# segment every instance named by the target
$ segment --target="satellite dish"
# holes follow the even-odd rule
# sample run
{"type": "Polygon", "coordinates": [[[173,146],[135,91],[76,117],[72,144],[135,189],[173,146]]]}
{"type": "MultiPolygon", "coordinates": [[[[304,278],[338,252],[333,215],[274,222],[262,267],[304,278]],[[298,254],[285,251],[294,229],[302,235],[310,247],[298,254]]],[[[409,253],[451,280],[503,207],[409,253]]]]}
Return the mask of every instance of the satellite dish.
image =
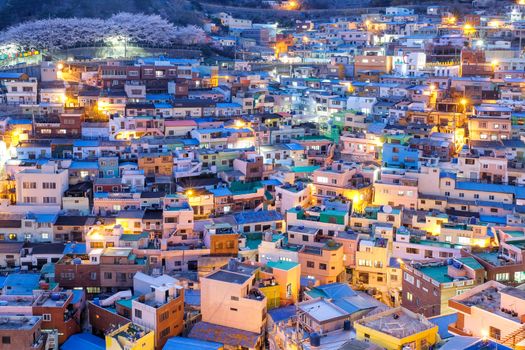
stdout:
{"type": "Polygon", "coordinates": [[[384,207],[383,205],[383,209],[382,207],[384,213],[388,214],[392,213],[392,207],[389,205],[385,205],[384,207]]]}

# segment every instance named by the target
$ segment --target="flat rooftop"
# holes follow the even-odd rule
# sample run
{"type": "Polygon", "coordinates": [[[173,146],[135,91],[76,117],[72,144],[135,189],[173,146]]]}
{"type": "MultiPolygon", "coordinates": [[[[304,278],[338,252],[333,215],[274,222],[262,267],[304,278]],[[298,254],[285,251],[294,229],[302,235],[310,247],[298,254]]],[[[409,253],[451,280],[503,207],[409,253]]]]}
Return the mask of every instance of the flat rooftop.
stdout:
{"type": "Polygon", "coordinates": [[[392,336],[396,338],[401,339],[427,330],[436,326],[412,313],[401,308],[397,308],[369,317],[365,318],[357,322],[364,326],[392,336]]]}
{"type": "Polygon", "coordinates": [[[41,319],[40,317],[36,316],[8,316],[4,315],[0,317],[0,330],[29,330],[33,328],[41,319]]]}
{"type": "Polygon", "coordinates": [[[314,235],[318,233],[320,229],[316,228],[309,227],[294,225],[289,225],[288,228],[288,232],[292,231],[293,232],[311,235],[314,235]]]}
{"type": "Polygon", "coordinates": [[[336,319],[349,316],[347,312],[341,309],[329,302],[324,299],[315,299],[305,303],[298,304],[298,309],[307,314],[314,319],[321,323],[330,321],[336,319]]]}
{"type": "Polygon", "coordinates": [[[525,291],[522,291],[516,288],[510,287],[499,289],[495,287],[488,287],[464,299],[456,300],[459,303],[469,307],[477,307],[497,315],[519,323],[521,322],[520,315],[513,316],[512,313],[503,312],[501,308],[505,307],[501,305],[501,295],[502,293],[511,295],[525,300],[525,291]]]}
{"type": "Polygon", "coordinates": [[[245,283],[251,276],[229,271],[223,270],[218,270],[210,275],[206,277],[206,278],[224,282],[232,283],[241,284],[245,283]]]}

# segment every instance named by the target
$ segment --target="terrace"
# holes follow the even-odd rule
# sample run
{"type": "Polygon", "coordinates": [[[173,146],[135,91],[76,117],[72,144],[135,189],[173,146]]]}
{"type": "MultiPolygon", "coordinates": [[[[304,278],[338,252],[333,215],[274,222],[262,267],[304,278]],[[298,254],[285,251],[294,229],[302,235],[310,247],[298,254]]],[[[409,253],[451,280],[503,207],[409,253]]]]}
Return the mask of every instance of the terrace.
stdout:
{"type": "MultiPolygon", "coordinates": [[[[475,293],[467,296],[463,299],[454,300],[458,303],[468,307],[476,307],[518,323],[522,322],[519,314],[510,308],[505,308],[502,302],[501,293],[507,290],[516,290],[516,288],[506,288],[492,287],[492,286],[475,293]]],[[[521,299],[525,301],[525,297],[521,296],[521,299]]]]}
{"type": "Polygon", "coordinates": [[[357,323],[361,325],[392,336],[398,339],[402,339],[438,326],[434,325],[428,321],[421,315],[415,314],[403,308],[397,308],[383,312],[376,315],[359,320],[357,323]]]}

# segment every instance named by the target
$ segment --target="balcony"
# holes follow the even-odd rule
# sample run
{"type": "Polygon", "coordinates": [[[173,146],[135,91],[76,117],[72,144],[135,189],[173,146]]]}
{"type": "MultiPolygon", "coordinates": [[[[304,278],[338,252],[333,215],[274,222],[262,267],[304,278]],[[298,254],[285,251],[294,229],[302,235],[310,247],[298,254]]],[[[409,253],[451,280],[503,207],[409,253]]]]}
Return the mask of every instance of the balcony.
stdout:
{"type": "Polygon", "coordinates": [[[462,329],[456,327],[456,324],[452,324],[448,326],[448,331],[453,334],[455,334],[461,336],[472,336],[472,332],[468,330],[462,329]]]}

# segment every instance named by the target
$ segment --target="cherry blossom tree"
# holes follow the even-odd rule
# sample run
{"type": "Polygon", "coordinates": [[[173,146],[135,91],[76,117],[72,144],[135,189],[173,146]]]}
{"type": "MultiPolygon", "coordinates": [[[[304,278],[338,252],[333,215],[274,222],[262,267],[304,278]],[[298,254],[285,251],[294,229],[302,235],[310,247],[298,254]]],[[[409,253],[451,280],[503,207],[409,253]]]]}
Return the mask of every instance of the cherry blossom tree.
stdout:
{"type": "Polygon", "coordinates": [[[35,49],[61,49],[73,47],[86,46],[103,43],[108,44],[124,41],[130,44],[164,47],[168,47],[173,44],[201,44],[206,42],[207,38],[202,28],[195,26],[178,27],[158,15],[119,13],[105,20],[88,18],[57,18],[27,22],[11,27],[0,33],[0,47],[15,47],[20,51],[35,49]]]}

